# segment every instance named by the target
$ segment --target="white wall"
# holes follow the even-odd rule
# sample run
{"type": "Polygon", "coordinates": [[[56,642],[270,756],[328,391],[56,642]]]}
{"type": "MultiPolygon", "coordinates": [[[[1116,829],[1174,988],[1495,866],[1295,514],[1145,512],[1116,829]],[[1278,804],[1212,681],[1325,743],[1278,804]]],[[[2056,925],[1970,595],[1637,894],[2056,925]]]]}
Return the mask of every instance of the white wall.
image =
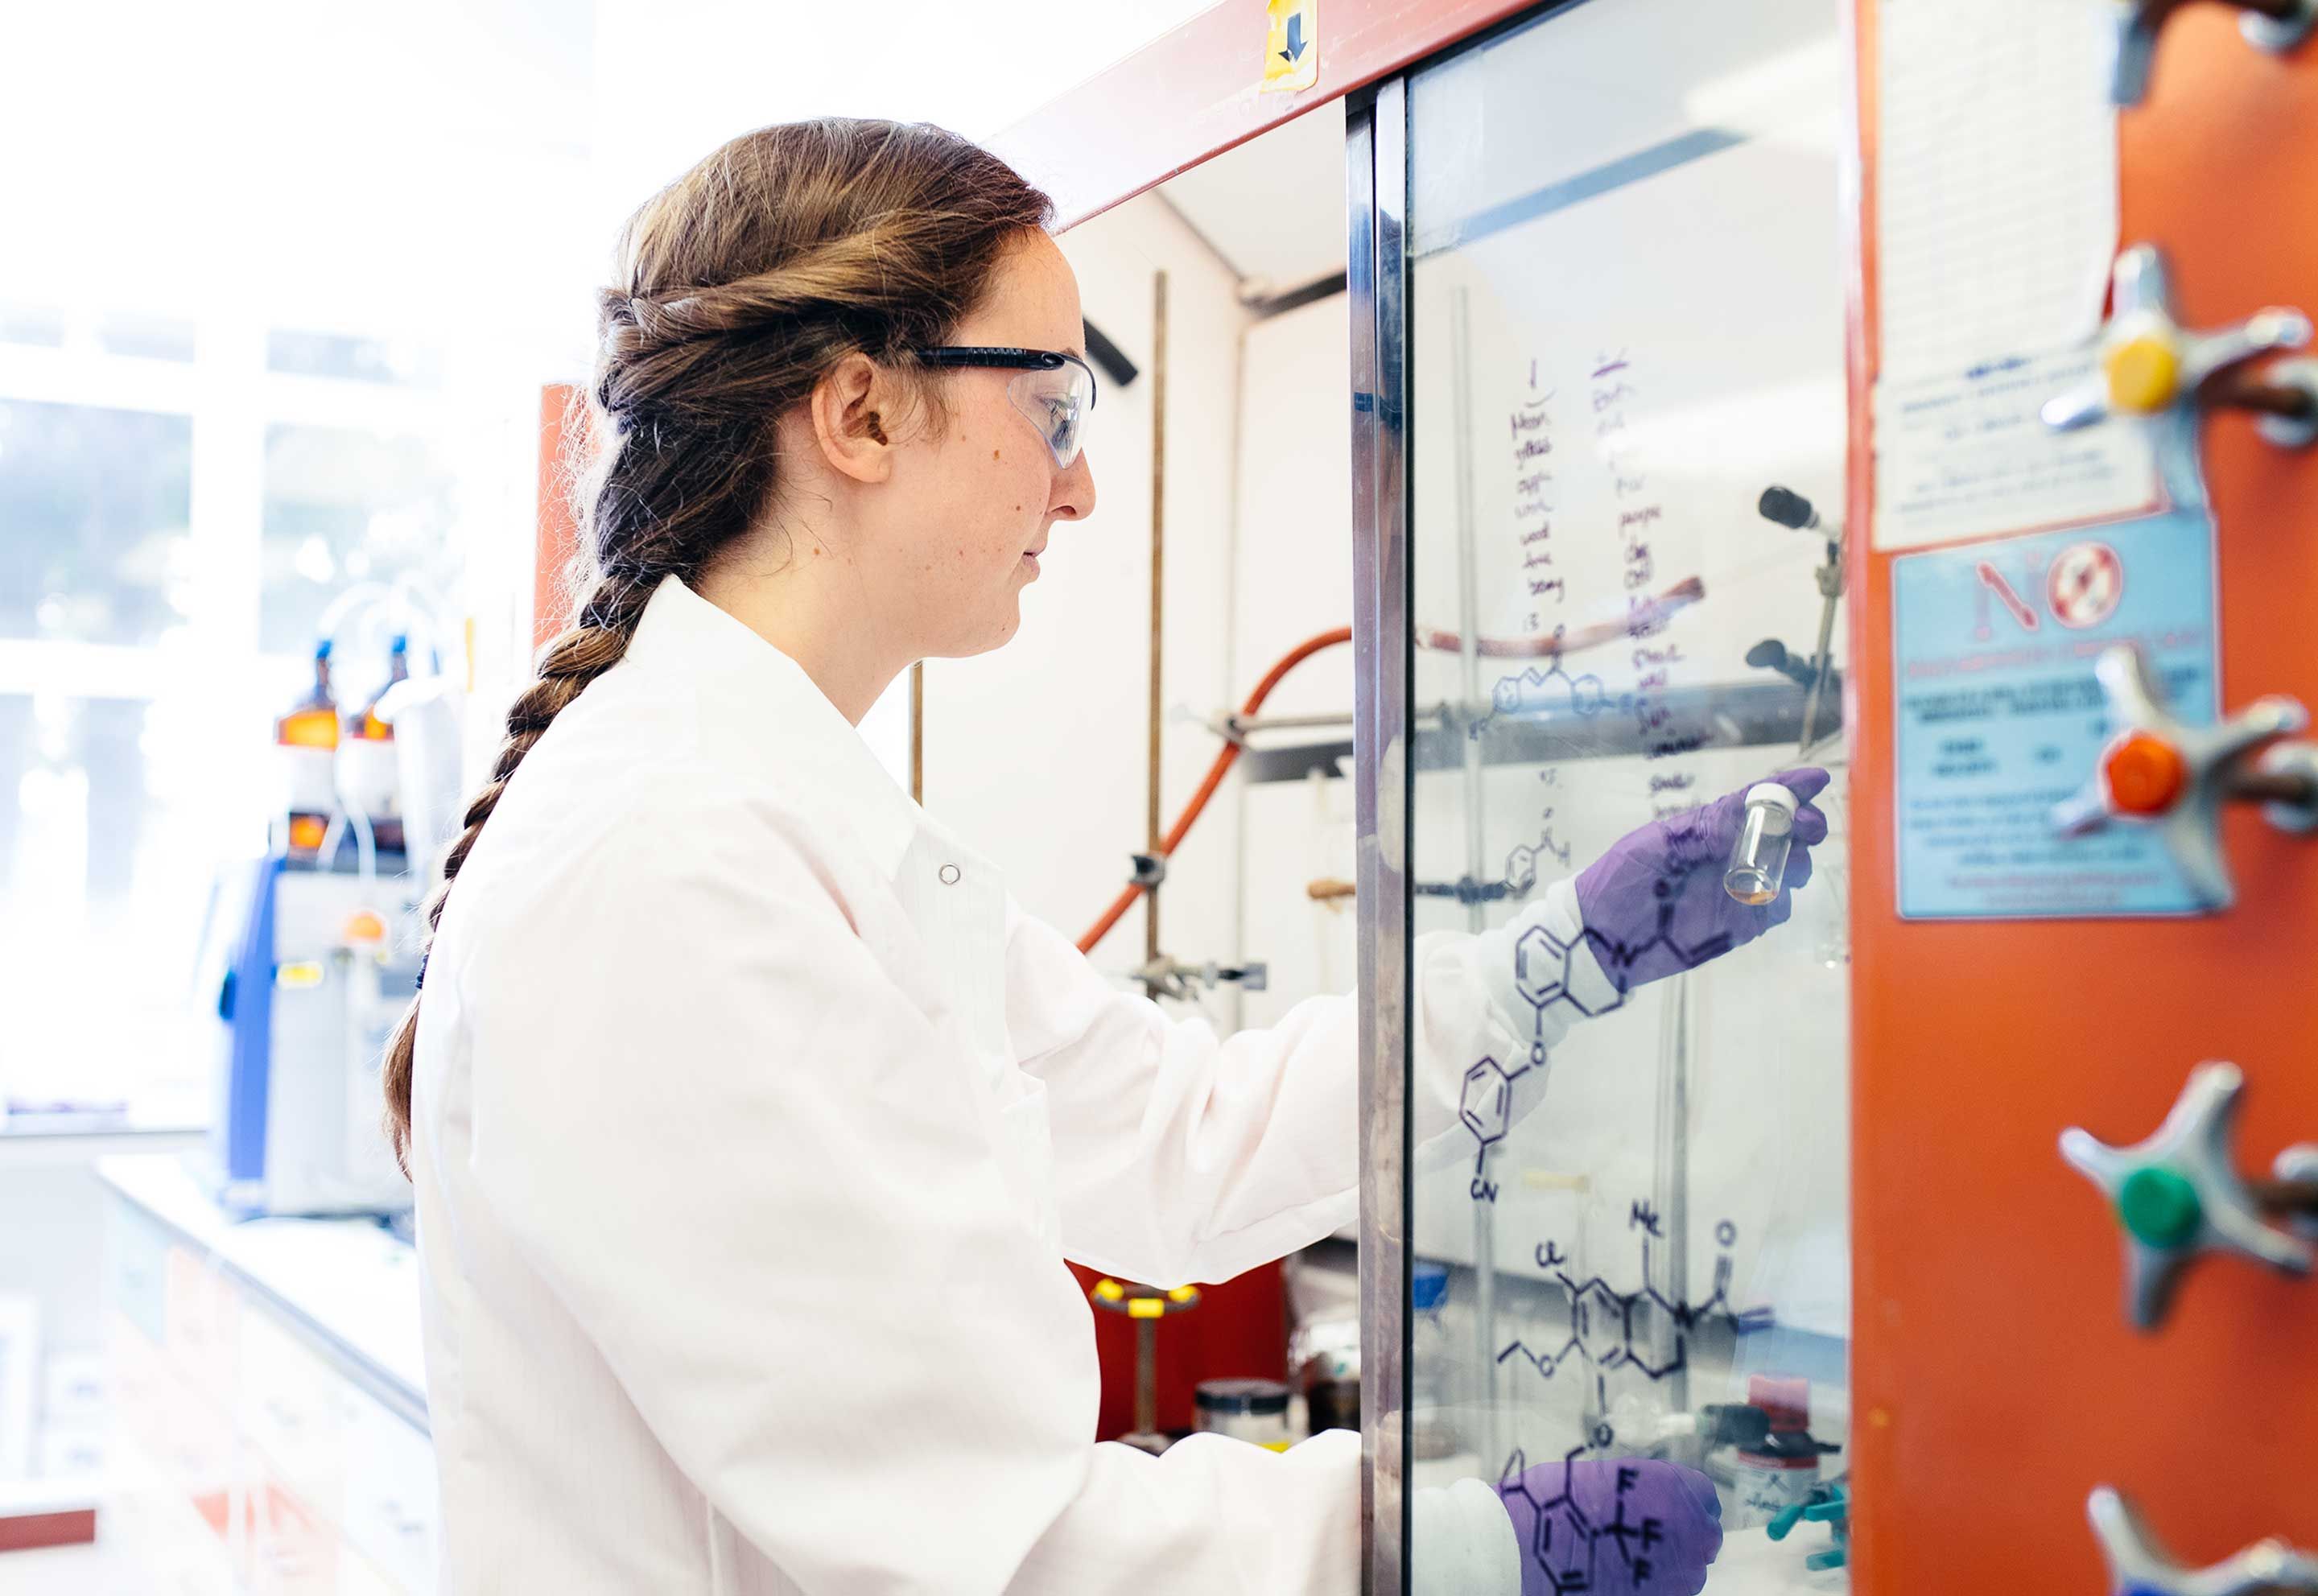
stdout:
{"type": "MultiPolygon", "coordinates": [[[[1242,692],[1286,651],[1310,636],[1351,623],[1352,603],[1349,305],[1339,293],[1255,324],[1248,335],[1244,364],[1237,634],[1242,692]]],[[[1305,889],[1322,876],[1349,881],[1355,875],[1352,771],[1314,783],[1246,784],[1242,790],[1248,867],[1242,885],[1247,956],[1271,964],[1271,991],[1247,1000],[1246,1021],[1268,1024],[1298,999],[1316,991],[1353,988],[1356,949],[1352,901],[1316,904],[1305,889]]],[[[1262,715],[1349,714],[1353,704],[1352,656],[1345,645],[1316,655],[1296,668],[1263,705],[1262,715]]],[[[1349,721],[1343,728],[1262,734],[1268,742],[1315,742],[1349,736],[1349,721]]]]}
{"type": "MultiPolygon", "coordinates": [[[[1163,823],[1171,823],[1220,745],[1202,722],[1239,689],[1226,680],[1235,396],[1242,311],[1233,275],[1163,202],[1146,195],[1065,234],[1061,242],[1079,277],[1085,312],[1142,370],[1127,388],[1104,382],[1087,449],[1098,491],[1092,516],[1056,526],[1040,581],[1025,593],[1023,630],[1004,650],[972,659],[928,663],[924,795],[928,810],[993,856],[1025,908],[1075,938],[1125,883],[1131,853],[1146,847],[1154,273],[1168,273],[1170,331],[1166,447],[1164,694],[1170,714],[1163,745],[1163,823]]],[[[1229,958],[1235,819],[1228,792],[1219,796],[1175,860],[1161,909],[1165,951],[1187,961],[1229,958]]],[[[1110,936],[1098,962],[1121,972],[1141,963],[1144,931],[1139,904],[1110,936]]]]}
{"type": "Polygon", "coordinates": [[[1213,4],[1208,0],[894,0],[872,9],[768,0],[596,0],[597,185],[605,238],[627,211],[726,139],[762,124],[822,115],[879,116],[932,121],[980,139],[997,132],[1213,4]]]}

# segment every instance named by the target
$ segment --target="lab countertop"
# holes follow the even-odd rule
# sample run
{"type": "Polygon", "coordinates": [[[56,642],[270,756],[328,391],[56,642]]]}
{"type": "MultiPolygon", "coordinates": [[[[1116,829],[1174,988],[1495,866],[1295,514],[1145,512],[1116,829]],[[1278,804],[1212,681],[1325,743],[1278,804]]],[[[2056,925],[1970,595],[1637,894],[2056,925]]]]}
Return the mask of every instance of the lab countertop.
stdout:
{"type": "Polygon", "coordinates": [[[370,1219],[235,1219],[218,1206],[177,1156],[136,1155],[104,1158],[96,1166],[97,1178],[281,1318],[357,1385],[412,1426],[426,1430],[425,1385],[418,1260],[414,1250],[370,1219]]]}
{"type": "Polygon", "coordinates": [[[1831,1545],[1831,1533],[1820,1526],[1801,1527],[1788,1540],[1774,1543],[1761,1528],[1734,1530],[1726,1535],[1721,1552],[1711,1570],[1705,1596],[1801,1596],[1807,1592],[1847,1591],[1850,1587],[1849,1573],[1842,1568],[1814,1572],[1804,1565],[1807,1556],[1831,1545]]]}

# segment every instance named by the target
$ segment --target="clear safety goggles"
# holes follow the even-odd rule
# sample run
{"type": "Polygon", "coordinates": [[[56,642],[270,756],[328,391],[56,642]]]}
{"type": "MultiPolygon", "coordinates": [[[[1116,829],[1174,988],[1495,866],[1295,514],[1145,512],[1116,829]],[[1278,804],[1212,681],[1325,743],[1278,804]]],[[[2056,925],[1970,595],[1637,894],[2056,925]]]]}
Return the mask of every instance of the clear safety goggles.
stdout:
{"type": "Polygon", "coordinates": [[[1011,402],[1036,427],[1059,469],[1069,469],[1083,447],[1086,418],[1095,405],[1096,392],[1094,374],[1082,357],[1064,352],[989,346],[944,347],[919,349],[916,356],[926,364],[939,367],[1011,370],[1019,372],[1007,385],[1011,402]]]}

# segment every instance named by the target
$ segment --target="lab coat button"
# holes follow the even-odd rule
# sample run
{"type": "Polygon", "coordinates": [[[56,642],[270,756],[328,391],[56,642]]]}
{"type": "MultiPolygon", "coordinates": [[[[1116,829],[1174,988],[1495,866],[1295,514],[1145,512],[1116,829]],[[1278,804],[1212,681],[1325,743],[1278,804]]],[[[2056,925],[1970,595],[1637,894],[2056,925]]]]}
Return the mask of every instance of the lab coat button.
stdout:
{"type": "Polygon", "coordinates": [[[955,884],[959,881],[961,873],[956,864],[944,864],[939,873],[940,881],[945,884],[955,884]]]}

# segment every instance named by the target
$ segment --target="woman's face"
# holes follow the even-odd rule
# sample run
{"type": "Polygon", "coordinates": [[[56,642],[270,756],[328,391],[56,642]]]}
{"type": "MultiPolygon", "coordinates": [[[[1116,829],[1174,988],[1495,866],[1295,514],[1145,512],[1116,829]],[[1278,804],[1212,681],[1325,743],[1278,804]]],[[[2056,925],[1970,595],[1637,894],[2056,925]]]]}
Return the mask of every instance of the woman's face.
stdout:
{"type": "MultiPolygon", "coordinates": [[[[894,595],[912,613],[892,617],[908,626],[913,655],[957,658],[997,648],[1020,626],[1020,594],[1037,578],[1053,524],[1081,519],[1094,508],[1095,491],[1087,454],[1083,450],[1068,468],[1057,466],[1037,426],[1009,397],[1014,370],[965,368],[933,374],[944,407],[913,421],[906,442],[897,435],[893,476],[878,498],[876,538],[894,595]]],[[[1075,277],[1058,247],[1044,233],[1026,233],[1002,260],[984,304],[956,328],[951,345],[1017,347],[1085,355],[1082,314],[1075,277]]]]}

